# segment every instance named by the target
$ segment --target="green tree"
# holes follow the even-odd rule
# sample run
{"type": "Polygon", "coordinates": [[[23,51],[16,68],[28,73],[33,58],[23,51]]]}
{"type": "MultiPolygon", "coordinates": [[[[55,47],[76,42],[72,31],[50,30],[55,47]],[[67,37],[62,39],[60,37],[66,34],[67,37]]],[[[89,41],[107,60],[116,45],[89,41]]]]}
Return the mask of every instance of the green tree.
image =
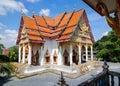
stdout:
{"type": "Polygon", "coordinates": [[[9,63],[6,63],[0,62],[0,74],[4,74],[11,75],[12,72],[13,74],[14,70],[13,65],[9,63]]]}
{"type": "MultiPolygon", "coordinates": [[[[6,74],[9,75],[14,72],[14,67],[13,69],[14,66],[8,62],[10,61],[5,59],[7,58],[6,57],[8,56],[2,55],[0,55],[0,57],[3,59],[0,59],[0,75],[2,74],[6,74]],[[6,63],[6,61],[7,61],[7,62],[6,63]]],[[[5,48],[3,44],[0,44],[0,54],[2,54],[3,49],[5,48]]],[[[0,39],[1,41],[1,37],[0,39]]],[[[0,77],[1,77],[2,76],[0,76],[0,77]]]]}
{"type": "Polygon", "coordinates": [[[99,40],[95,43],[93,47],[95,48],[93,49],[98,51],[97,56],[98,58],[102,58],[108,60],[109,61],[120,62],[119,58],[120,60],[120,40],[116,35],[114,32],[115,31],[111,31],[107,34],[109,35],[104,36],[99,40]]]}
{"type": "Polygon", "coordinates": [[[104,60],[108,60],[109,55],[109,51],[107,49],[104,49],[100,50],[97,54],[98,59],[99,58],[103,58],[104,60]]]}
{"type": "Polygon", "coordinates": [[[5,48],[3,44],[0,44],[0,56],[2,53],[4,48],[5,48]]]}
{"type": "Polygon", "coordinates": [[[10,59],[10,61],[16,61],[14,62],[18,61],[18,46],[13,46],[9,48],[9,53],[7,55],[10,59]]]}

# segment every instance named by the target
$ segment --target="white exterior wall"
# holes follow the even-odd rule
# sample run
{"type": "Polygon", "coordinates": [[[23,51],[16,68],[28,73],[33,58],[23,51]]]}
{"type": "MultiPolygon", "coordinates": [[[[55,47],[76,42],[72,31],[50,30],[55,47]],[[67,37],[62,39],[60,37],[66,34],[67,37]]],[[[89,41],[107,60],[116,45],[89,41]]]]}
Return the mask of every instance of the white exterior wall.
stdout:
{"type": "Polygon", "coordinates": [[[59,48],[58,50],[58,44],[56,40],[45,40],[44,47],[43,46],[41,50],[40,61],[40,65],[43,65],[44,63],[44,59],[47,49],[50,54],[50,64],[53,64],[53,57],[55,50],[56,52],[56,53],[58,56],[58,62],[56,63],[60,64],[61,59],[60,61],[61,57],[61,55],[60,50],[58,54],[58,52],[59,48]]]}

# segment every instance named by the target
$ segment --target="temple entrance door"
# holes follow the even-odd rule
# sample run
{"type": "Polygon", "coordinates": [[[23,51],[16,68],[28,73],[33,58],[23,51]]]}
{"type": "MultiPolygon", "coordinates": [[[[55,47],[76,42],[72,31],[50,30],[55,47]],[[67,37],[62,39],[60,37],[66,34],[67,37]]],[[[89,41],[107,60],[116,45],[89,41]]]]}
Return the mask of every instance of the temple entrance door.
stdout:
{"type": "Polygon", "coordinates": [[[50,58],[51,57],[47,56],[45,58],[45,64],[50,64],[50,58]]]}
{"type": "Polygon", "coordinates": [[[28,63],[28,49],[29,51],[28,46],[26,46],[25,51],[25,63],[28,63]]]}
{"type": "Polygon", "coordinates": [[[36,57],[36,61],[35,64],[38,65],[39,65],[39,54],[38,49],[35,56],[36,57]]]}
{"type": "Polygon", "coordinates": [[[44,63],[46,64],[50,64],[50,54],[47,49],[45,56],[44,63]]]}
{"type": "Polygon", "coordinates": [[[39,65],[39,56],[38,49],[35,55],[34,55],[32,50],[32,65],[39,65]]]}
{"type": "Polygon", "coordinates": [[[82,46],[81,51],[81,63],[85,63],[86,61],[86,59],[85,48],[86,47],[82,46]]]}
{"type": "Polygon", "coordinates": [[[68,65],[67,66],[69,65],[68,61],[68,57],[66,55],[64,58],[64,65],[68,65]]]}
{"type": "Polygon", "coordinates": [[[34,54],[32,50],[32,65],[35,65],[36,59],[34,54]]]}
{"type": "Polygon", "coordinates": [[[67,51],[68,50],[65,50],[63,56],[64,61],[64,65],[69,66],[70,66],[69,57],[68,59],[69,55],[67,51]]]}
{"type": "Polygon", "coordinates": [[[73,63],[78,64],[78,60],[77,56],[73,56],[73,63]]]}
{"type": "Polygon", "coordinates": [[[73,57],[72,55],[73,63],[75,63],[77,66],[79,58],[78,57],[77,50],[78,52],[78,47],[76,45],[73,50],[73,57]],[[75,49],[76,49],[76,50],[75,51],[75,49]]]}
{"type": "Polygon", "coordinates": [[[57,64],[58,60],[56,51],[54,51],[53,60],[55,61],[52,63],[57,64]]]}
{"type": "Polygon", "coordinates": [[[54,61],[54,64],[57,64],[57,56],[55,56],[53,57],[54,61]]]}

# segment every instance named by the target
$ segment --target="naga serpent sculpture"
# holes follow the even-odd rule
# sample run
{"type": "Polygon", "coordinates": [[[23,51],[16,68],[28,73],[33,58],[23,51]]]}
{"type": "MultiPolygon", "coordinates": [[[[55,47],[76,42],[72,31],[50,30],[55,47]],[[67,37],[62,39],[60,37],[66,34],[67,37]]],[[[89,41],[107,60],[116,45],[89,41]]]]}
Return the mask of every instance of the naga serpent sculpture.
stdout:
{"type": "Polygon", "coordinates": [[[106,5],[101,1],[96,5],[96,9],[97,8],[99,12],[102,12],[102,8],[104,13],[104,14],[106,18],[108,24],[115,32],[120,39],[120,27],[118,18],[117,14],[117,10],[114,14],[115,17],[111,17],[108,11],[108,9],[106,5]]]}

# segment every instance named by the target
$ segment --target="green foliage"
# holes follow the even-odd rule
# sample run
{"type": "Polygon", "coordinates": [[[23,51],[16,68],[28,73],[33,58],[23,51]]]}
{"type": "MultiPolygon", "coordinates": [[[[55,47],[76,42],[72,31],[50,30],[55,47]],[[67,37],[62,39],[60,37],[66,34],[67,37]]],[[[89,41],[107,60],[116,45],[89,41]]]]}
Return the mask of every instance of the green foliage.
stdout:
{"type": "Polygon", "coordinates": [[[1,74],[5,74],[9,75],[14,72],[13,66],[9,63],[0,63],[0,72],[1,74]]]}
{"type": "Polygon", "coordinates": [[[15,62],[18,61],[18,46],[11,46],[13,47],[9,48],[9,53],[6,55],[11,59],[9,60],[15,62]]]}
{"type": "Polygon", "coordinates": [[[0,62],[10,62],[10,60],[8,56],[4,55],[0,55],[0,62]]]}
{"type": "Polygon", "coordinates": [[[108,59],[107,57],[109,56],[109,53],[107,49],[103,49],[97,53],[97,57],[99,58],[108,59]]]}
{"type": "Polygon", "coordinates": [[[4,48],[5,48],[3,44],[0,44],[0,56],[2,53],[4,48]]]}
{"type": "Polygon", "coordinates": [[[95,48],[93,49],[98,51],[97,56],[98,58],[102,58],[108,60],[106,61],[120,62],[120,40],[116,35],[114,32],[115,31],[110,31],[107,36],[104,36],[99,40],[95,43],[93,47],[95,48]]]}
{"type": "Polygon", "coordinates": [[[111,59],[113,63],[114,62],[120,62],[120,57],[115,57],[111,59]]]}
{"type": "Polygon", "coordinates": [[[110,60],[113,62],[118,62],[118,59],[115,57],[110,60]]]}

